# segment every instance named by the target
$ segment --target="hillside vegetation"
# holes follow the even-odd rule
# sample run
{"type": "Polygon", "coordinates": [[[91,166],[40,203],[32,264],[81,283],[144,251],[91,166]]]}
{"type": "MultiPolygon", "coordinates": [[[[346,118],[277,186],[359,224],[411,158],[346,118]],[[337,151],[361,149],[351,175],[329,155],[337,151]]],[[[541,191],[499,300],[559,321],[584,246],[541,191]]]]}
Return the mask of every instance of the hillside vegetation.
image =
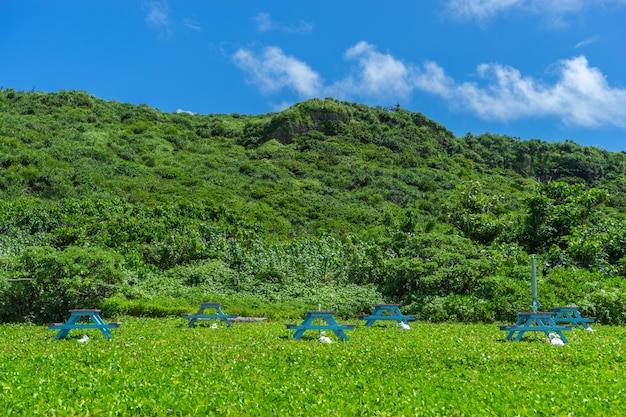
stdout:
{"type": "Polygon", "coordinates": [[[57,320],[66,316],[68,307],[102,308],[109,314],[165,315],[178,313],[209,299],[222,302],[238,314],[261,314],[272,317],[295,316],[319,304],[346,317],[370,310],[371,304],[384,301],[403,304],[403,311],[428,321],[506,322],[530,306],[530,254],[537,254],[540,300],[544,307],[577,303],[583,312],[609,324],[626,323],[626,199],[621,192],[626,185],[626,155],[570,142],[552,143],[488,134],[455,137],[448,129],[423,115],[399,108],[375,108],[330,99],[305,101],[281,112],[262,115],[198,115],[164,112],[145,106],[103,101],[83,92],[40,93],[0,89],[0,319],[5,320],[57,320]]]}

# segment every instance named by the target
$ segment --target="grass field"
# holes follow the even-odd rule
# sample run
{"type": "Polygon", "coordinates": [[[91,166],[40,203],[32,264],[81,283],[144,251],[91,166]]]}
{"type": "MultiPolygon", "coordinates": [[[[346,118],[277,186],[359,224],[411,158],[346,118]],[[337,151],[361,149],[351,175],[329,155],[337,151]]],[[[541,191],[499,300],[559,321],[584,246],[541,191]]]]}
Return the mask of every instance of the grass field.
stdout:
{"type": "Polygon", "coordinates": [[[362,322],[348,334],[350,342],[341,342],[331,333],[334,343],[322,344],[316,341],[317,332],[308,332],[298,342],[282,322],[235,323],[230,329],[222,324],[215,330],[207,322],[190,329],[184,319],[140,319],[123,317],[121,328],[113,330],[113,340],[107,341],[98,330],[89,330],[90,342],[78,343],[81,333],[71,332],[67,340],[53,341],[55,332],[42,325],[0,325],[0,409],[3,416],[223,416],[593,416],[620,416],[626,409],[626,365],[624,361],[625,327],[594,326],[596,332],[572,331],[567,333],[570,343],[562,347],[549,345],[545,336],[527,336],[520,342],[504,342],[505,333],[495,325],[473,325],[413,323],[411,331],[401,331],[394,325],[384,323],[365,328],[362,322]]]}

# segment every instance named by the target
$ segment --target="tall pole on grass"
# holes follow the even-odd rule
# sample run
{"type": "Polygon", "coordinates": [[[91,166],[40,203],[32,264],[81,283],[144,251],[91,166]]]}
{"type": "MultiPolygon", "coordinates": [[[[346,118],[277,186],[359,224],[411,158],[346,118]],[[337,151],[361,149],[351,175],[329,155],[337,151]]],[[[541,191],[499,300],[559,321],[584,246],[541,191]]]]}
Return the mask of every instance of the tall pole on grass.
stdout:
{"type": "MultiPolygon", "coordinates": [[[[319,323],[317,324],[321,326],[322,322],[321,324],[321,319],[319,316],[317,322],[319,323]]],[[[321,303],[318,303],[318,312],[321,311],[321,303]]],[[[321,329],[320,331],[319,329],[318,333],[321,337],[321,329]]]]}
{"type": "Polygon", "coordinates": [[[536,271],[535,256],[534,254],[530,256],[532,261],[531,264],[532,269],[531,274],[531,284],[532,300],[531,307],[533,312],[537,312],[541,305],[537,297],[537,292],[536,271]]]}

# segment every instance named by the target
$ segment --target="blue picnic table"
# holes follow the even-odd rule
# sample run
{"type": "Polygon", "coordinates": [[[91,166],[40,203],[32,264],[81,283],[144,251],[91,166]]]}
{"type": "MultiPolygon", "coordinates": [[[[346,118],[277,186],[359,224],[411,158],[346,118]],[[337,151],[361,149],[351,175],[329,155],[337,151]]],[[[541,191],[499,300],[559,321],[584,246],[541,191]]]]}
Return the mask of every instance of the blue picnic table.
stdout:
{"type": "Polygon", "coordinates": [[[110,340],[111,338],[110,328],[120,328],[121,322],[116,322],[106,323],[100,316],[100,310],[96,309],[73,309],[68,311],[70,312],[70,318],[64,323],[52,323],[47,325],[48,328],[54,330],[60,330],[55,337],[55,341],[67,336],[70,330],[79,329],[79,330],[88,329],[99,329],[106,338],[110,340]],[[83,318],[91,319],[91,323],[79,322],[83,318]]]}
{"type": "Polygon", "coordinates": [[[359,316],[359,320],[366,320],[365,326],[371,326],[378,320],[390,320],[398,322],[398,323],[403,322],[407,324],[407,321],[411,321],[416,319],[414,315],[403,315],[399,308],[399,304],[374,304],[374,311],[369,315],[363,315],[359,316]]]}
{"type": "Polygon", "coordinates": [[[320,330],[324,331],[327,330],[332,331],[340,338],[345,341],[349,340],[347,336],[344,332],[346,330],[353,330],[355,326],[354,324],[347,324],[341,325],[335,320],[333,311],[318,311],[315,310],[306,312],[306,317],[300,325],[296,324],[287,324],[286,327],[291,330],[295,330],[294,339],[299,340],[306,330],[320,330]],[[321,320],[325,321],[327,323],[322,325],[321,320]]]}
{"type": "Polygon", "coordinates": [[[221,308],[221,303],[209,302],[202,302],[197,313],[193,314],[183,314],[182,317],[190,319],[187,327],[194,327],[196,320],[208,320],[212,319],[219,320],[223,321],[227,326],[231,326],[231,319],[238,317],[237,315],[229,314],[224,313],[221,308]],[[215,314],[207,314],[204,312],[206,309],[215,310],[215,314]]]}
{"type": "Polygon", "coordinates": [[[554,313],[554,320],[556,324],[566,323],[578,328],[580,325],[587,329],[589,328],[589,323],[593,323],[596,319],[591,317],[586,318],[582,316],[578,310],[578,306],[565,306],[561,307],[551,308],[550,311],[554,313]]]}
{"type": "Polygon", "coordinates": [[[509,332],[506,337],[506,340],[510,340],[519,341],[523,336],[525,332],[542,332],[549,336],[550,332],[556,332],[565,343],[569,342],[562,331],[571,330],[572,327],[567,325],[558,325],[554,320],[554,312],[523,312],[518,314],[518,319],[516,323],[512,325],[507,325],[499,326],[500,330],[508,331],[509,332]],[[516,332],[518,336],[514,336],[516,332]]]}

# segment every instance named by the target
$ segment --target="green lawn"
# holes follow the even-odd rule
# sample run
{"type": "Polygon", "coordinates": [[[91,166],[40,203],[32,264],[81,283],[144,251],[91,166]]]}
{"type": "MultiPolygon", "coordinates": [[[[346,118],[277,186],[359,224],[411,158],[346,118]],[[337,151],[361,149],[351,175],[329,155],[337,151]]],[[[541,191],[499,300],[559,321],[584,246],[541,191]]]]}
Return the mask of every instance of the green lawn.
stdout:
{"type": "Polygon", "coordinates": [[[625,327],[594,326],[596,333],[574,330],[567,333],[570,343],[563,347],[551,346],[544,336],[527,336],[520,342],[504,342],[505,333],[495,325],[473,325],[412,323],[411,331],[402,331],[394,325],[382,323],[368,329],[361,321],[354,330],[347,332],[350,342],[341,342],[331,333],[334,343],[326,345],[316,341],[317,332],[308,332],[298,342],[282,322],[235,323],[230,329],[222,324],[215,330],[207,322],[190,329],[184,319],[142,319],[123,317],[121,328],[112,330],[113,338],[108,342],[97,329],[88,331],[90,342],[79,344],[78,339],[83,333],[71,332],[67,340],[53,341],[55,332],[43,326],[23,325],[0,325],[0,408],[5,416],[81,416],[104,415],[135,416],[208,416],[212,415],[289,416],[422,416],[618,416],[626,409],[626,387],[624,355],[625,327]]]}

